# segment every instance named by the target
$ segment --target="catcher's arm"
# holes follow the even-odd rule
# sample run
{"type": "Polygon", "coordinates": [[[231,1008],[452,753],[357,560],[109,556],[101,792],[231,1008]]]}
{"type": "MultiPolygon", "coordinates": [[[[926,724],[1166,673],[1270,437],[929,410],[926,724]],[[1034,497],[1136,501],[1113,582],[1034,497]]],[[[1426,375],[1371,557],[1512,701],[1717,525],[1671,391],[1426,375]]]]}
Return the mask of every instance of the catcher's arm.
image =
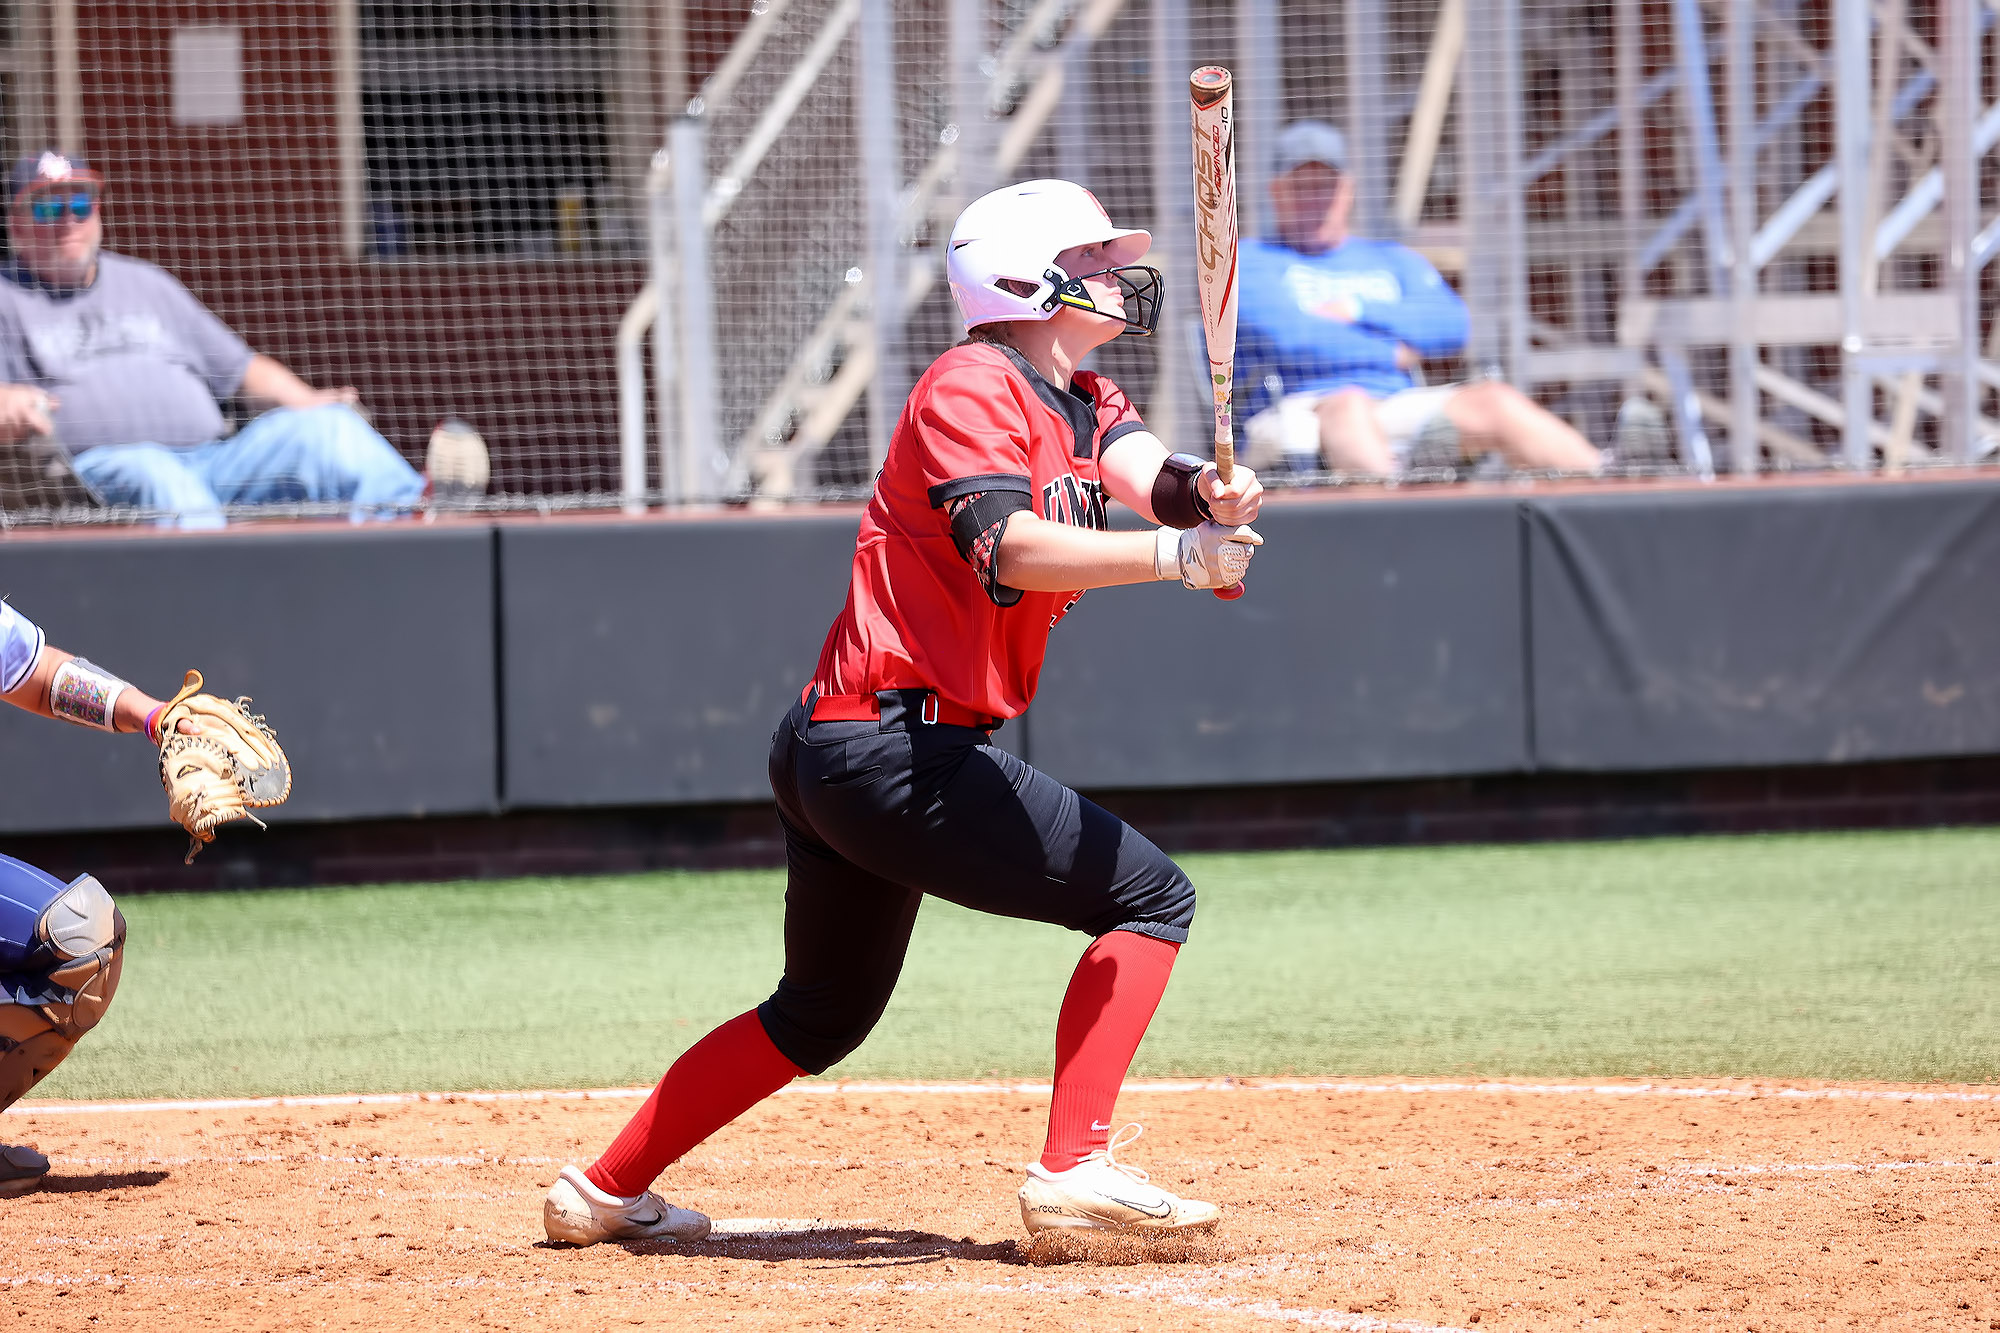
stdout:
{"type": "MultiPolygon", "coordinates": [[[[149,724],[155,723],[165,703],[74,655],[47,643],[42,646],[33,667],[15,688],[1,696],[6,702],[36,715],[108,731],[132,733],[145,732],[156,744],[159,738],[149,724]]],[[[183,734],[198,734],[200,723],[191,717],[180,722],[183,734]]]]}
{"type": "MultiPolygon", "coordinates": [[[[41,641],[31,667],[0,698],[27,711],[103,731],[142,732],[159,747],[159,772],[172,817],[191,834],[189,862],[222,823],[243,817],[262,824],[250,810],[277,805],[288,797],[291,787],[291,767],[266,720],[247,711],[248,698],[232,702],[201,693],[201,674],[189,670],[179,693],[162,702],[88,661],[41,641]]],[[[35,641],[41,633],[29,625],[35,641]]]]}

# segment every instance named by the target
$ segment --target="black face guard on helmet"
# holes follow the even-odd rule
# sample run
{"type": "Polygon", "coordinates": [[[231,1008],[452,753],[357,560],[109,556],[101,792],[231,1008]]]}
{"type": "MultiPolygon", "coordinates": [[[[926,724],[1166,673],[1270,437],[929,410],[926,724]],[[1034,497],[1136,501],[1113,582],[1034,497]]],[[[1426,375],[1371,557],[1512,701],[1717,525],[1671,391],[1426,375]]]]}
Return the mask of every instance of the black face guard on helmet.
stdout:
{"type": "Polygon", "coordinates": [[[1159,270],[1144,266],[1125,266],[1106,269],[1072,278],[1053,267],[1046,271],[1044,279],[1054,285],[1054,290],[1043,303],[1043,309],[1053,311],[1059,303],[1094,313],[1108,313],[1099,310],[1085,287],[1087,278],[1110,276],[1119,285],[1125,311],[1123,319],[1127,329],[1139,336],[1151,336],[1155,331],[1160,312],[1163,279],[1159,270]]]}

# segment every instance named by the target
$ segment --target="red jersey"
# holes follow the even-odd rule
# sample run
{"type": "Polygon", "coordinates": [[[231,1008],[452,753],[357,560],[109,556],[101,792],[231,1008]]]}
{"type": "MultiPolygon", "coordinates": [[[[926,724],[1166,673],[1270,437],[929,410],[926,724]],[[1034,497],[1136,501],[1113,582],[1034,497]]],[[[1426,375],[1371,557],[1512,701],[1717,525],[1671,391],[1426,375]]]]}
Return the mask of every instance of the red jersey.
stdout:
{"type": "Polygon", "coordinates": [[[1101,530],[1107,526],[1099,459],[1115,438],[1145,427],[1124,393],[1105,377],[1080,371],[1067,393],[1051,385],[1014,350],[977,340],[951,349],[929,367],[906,402],[860,527],[847,603],[827,635],[813,681],[822,694],[866,694],[885,689],[930,689],[949,702],[997,719],[1021,715],[1035,694],[1049,632],[1082,594],[989,588],[954,534],[950,509],[975,496],[985,515],[1027,508],[1045,519],[1101,530]]]}

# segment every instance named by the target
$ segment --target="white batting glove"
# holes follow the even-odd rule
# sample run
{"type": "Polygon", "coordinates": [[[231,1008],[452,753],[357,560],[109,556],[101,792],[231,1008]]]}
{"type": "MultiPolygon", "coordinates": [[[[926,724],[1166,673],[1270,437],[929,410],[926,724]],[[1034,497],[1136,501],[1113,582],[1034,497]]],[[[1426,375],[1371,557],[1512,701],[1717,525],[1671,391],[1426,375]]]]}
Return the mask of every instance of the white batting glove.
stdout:
{"type": "Polygon", "coordinates": [[[1209,589],[1241,583],[1256,548],[1264,539],[1247,525],[1225,526],[1207,520],[1194,528],[1184,530],[1163,526],[1156,532],[1155,571],[1158,580],[1179,579],[1188,589],[1209,589]]]}

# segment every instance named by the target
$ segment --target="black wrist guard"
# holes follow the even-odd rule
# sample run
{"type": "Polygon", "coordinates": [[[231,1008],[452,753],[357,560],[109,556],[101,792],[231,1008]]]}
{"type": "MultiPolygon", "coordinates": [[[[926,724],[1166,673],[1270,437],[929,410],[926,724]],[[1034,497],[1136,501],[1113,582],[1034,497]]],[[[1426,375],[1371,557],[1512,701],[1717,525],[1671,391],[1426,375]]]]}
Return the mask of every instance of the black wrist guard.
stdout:
{"type": "Polygon", "coordinates": [[[1176,453],[1165,459],[1153,483],[1150,498],[1155,517],[1163,525],[1184,529],[1192,528],[1213,517],[1208,500],[1199,492],[1199,479],[1208,464],[1192,454],[1176,453]]]}

